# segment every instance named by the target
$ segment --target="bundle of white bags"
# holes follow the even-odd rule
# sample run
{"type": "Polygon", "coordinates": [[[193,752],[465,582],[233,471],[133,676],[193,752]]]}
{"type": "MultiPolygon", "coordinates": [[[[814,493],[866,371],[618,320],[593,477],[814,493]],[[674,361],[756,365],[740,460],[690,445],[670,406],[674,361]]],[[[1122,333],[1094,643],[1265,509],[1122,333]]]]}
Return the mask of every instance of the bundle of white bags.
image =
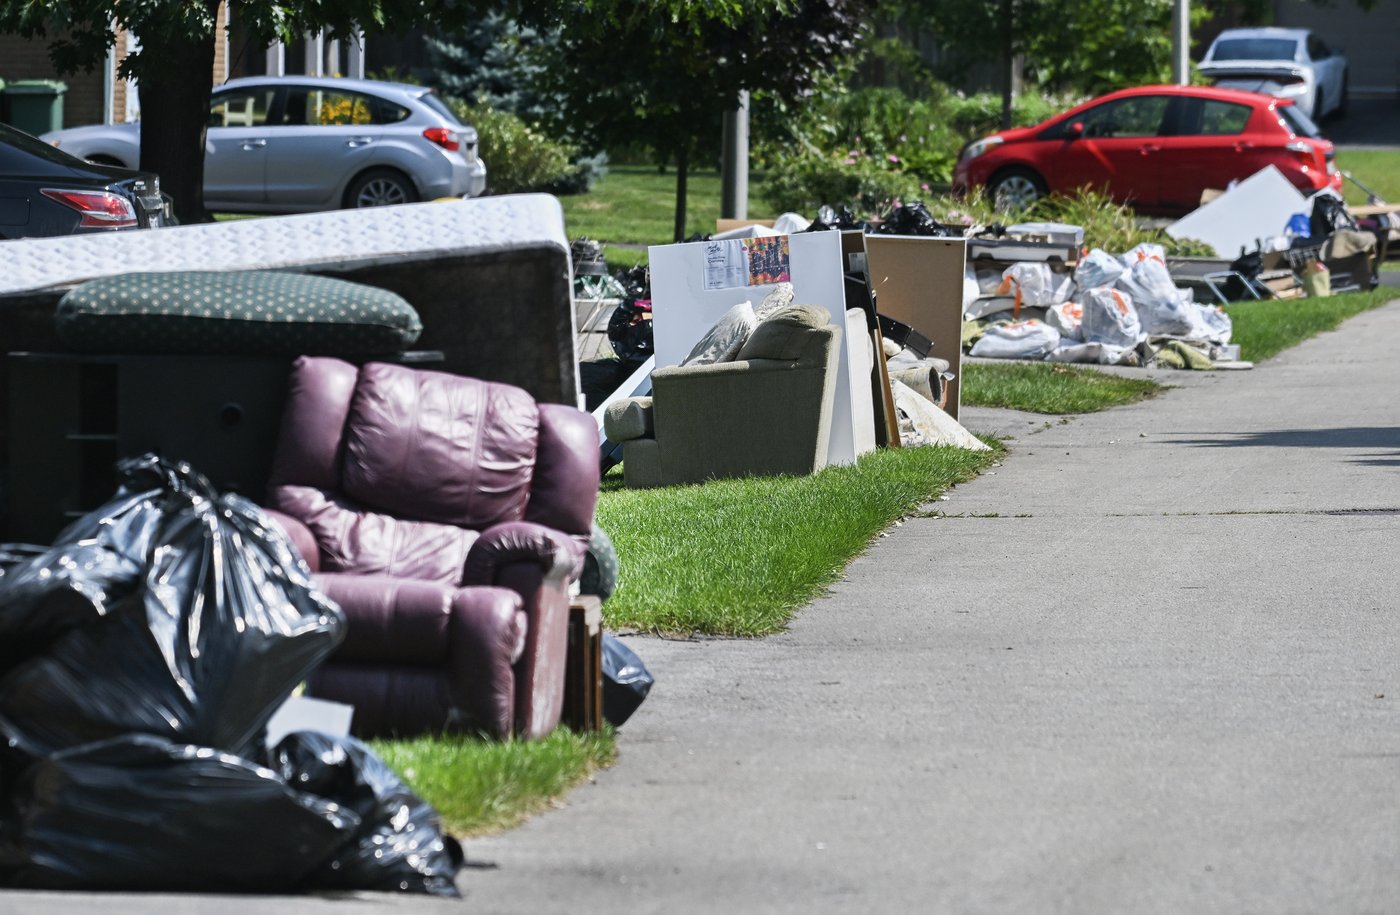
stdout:
{"type": "MultiPolygon", "coordinates": [[[[1079,261],[1072,275],[1057,273],[1046,263],[1016,263],[1004,270],[997,294],[1013,297],[1017,307],[1045,308],[1045,321],[1028,320],[992,327],[973,345],[970,355],[999,358],[1044,359],[1066,362],[1118,363],[1148,337],[1170,337],[1215,344],[1228,344],[1232,333],[1231,320],[1220,307],[1195,302],[1190,290],[1176,288],[1167,267],[1165,249],[1159,244],[1141,243],[1118,258],[1096,247],[1079,261]]],[[[983,297],[989,290],[988,277],[969,271],[967,295],[975,283],[983,297]]]]}

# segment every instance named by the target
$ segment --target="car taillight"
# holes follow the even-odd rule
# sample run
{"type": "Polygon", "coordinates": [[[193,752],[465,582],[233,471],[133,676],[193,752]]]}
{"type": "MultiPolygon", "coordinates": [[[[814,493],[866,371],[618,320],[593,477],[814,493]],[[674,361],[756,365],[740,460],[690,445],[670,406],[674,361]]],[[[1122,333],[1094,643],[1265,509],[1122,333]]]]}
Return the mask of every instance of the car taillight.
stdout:
{"type": "Polygon", "coordinates": [[[424,138],[448,151],[458,151],[460,145],[456,134],[446,128],[440,127],[433,127],[423,131],[424,138]]]}
{"type": "Polygon", "coordinates": [[[83,228],[121,228],[134,226],[138,224],[136,211],[131,201],[120,195],[110,192],[44,188],[39,193],[82,214],[79,226],[83,228]]]}
{"type": "Polygon", "coordinates": [[[1321,171],[1325,169],[1325,160],[1322,150],[1312,144],[1299,140],[1294,140],[1285,144],[1285,149],[1296,154],[1305,166],[1314,167],[1321,171]]]}

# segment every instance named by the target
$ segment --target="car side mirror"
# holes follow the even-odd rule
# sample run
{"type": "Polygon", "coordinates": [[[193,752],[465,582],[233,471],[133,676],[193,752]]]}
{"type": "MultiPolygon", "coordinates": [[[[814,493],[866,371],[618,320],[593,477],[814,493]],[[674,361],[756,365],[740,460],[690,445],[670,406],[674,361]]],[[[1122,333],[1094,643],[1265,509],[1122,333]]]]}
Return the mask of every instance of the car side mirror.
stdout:
{"type": "Polygon", "coordinates": [[[1066,130],[1066,135],[1068,139],[1079,139],[1084,135],[1085,129],[1083,122],[1079,121],[1075,121],[1067,125],[1066,130]]]}

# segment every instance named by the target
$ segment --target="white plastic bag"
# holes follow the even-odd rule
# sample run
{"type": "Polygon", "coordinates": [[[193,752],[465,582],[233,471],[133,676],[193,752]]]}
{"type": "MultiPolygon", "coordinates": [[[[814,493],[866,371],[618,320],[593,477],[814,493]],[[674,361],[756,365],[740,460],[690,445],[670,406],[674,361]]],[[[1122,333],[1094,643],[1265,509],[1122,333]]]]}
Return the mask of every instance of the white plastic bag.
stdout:
{"type": "Polygon", "coordinates": [[[1230,342],[1233,328],[1231,319],[1220,306],[1194,303],[1194,330],[1191,338],[1209,341],[1224,345],[1230,342]]]}
{"type": "Polygon", "coordinates": [[[1124,267],[1121,261],[1099,248],[1094,248],[1082,259],[1078,262],[1073,274],[1075,283],[1081,293],[1100,286],[1112,286],[1123,272],[1124,267]]]}
{"type": "Polygon", "coordinates": [[[998,290],[998,295],[1011,295],[1015,298],[1017,307],[1045,307],[1067,301],[1073,289],[1072,279],[1067,275],[1056,274],[1046,262],[1021,262],[1013,264],[1004,271],[1002,282],[998,290]]]}
{"type": "Polygon", "coordinates": [[[1130,296],[1118,290],[1106,286],[1092,289],[1082,295],[1083,316],[1081,327],[1081,336],[1085,342],[1095,342],[1127,347],[1134,347],[1145,338],[1136,309],[1130,296]]]}
{"type": "Polygon", "coordinates": [[[1047,361],[1111,365],[1118,364],[1129,354],[1133,352],[1132,348],[1097,342],[1090,343],[1074,342],[1062,342],[1060,346],[1045,357],[1047,361]]]}
{"type": "Polygon", "coordinates": [[[963,291],[963,308],[965,313],[972,304],[982,293],[978,282],[976,269],[969,263],[965,268],[963,291]]]}
{"type": "Polygon", "coordinates": [[[1038,320],[1028,320],[1005,325],[995,325],[987,329],[986,334],[976,342],[970,352],[973,357],[1024,359],[1040,359],[1060,345],[1060,335],[1054,328],[1038,320]]]}
{"type": "Polygon", "coordinates": [[[1117,287],[1130,295],[1139,315],[1143,330],[1150,335],[1190,336],[1193,328],[1194,311],[1189,297],[1185,300],[1175,285],[1166,266],[1164,256],[1156,253],[1162,251],[1161,246],[1144,242],[1124,256],[1125,261],[1136,257],[1116,282],[1117,287]]]}
{"type": "Polygon", "coordinates": [[[1142,242],[1119,257],[1125,267],[1130,268],[1137,263],[1147,260],[1155,261],[1165,266],[1166,256],[1165,248],[1160,244],[1148,242],[1142,242]]]}
{"type": "Polygon", "coordinates": [[[1046,323],[1055,328],[1061,335],[1062,339],[1078,341],[1082,339],[1081,332],[1083,317],[1083,306],[1075,302],[1071,301],[1051,306],[1046,310],[1046,323]]]}

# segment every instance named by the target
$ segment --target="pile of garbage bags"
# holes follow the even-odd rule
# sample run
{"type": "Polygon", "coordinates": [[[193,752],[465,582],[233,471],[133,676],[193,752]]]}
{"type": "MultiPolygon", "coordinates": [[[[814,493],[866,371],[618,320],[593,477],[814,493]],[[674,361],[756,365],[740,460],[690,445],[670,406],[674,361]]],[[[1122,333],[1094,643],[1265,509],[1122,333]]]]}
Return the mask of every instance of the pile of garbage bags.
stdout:
{"type": "Polygon", "coordinates": [[[0,885],[56,889],[241,892],[371,889],[457,895],[453,880],[463,861],[460,846],[441,831],[435,811],[415,796],[367,747],[351,738],[296,731],[269,748],[264,737],[268,720],[345,635],[341,610],[312,587],[309,574],[282,534],[247,499],[218,493],[193,469],[148,455],[119,463],[120,489],[110,503],[71,524],[50,547],[6,547],[0,557],[0,885]]]}
{"type": "Polygon", "coordinates": [[[1225,355],[1232,331],[1231,319],[1220,307],[1195,302],[1191,290],[1177,288],[1167,268],[1165,251],[1159,244],[1142,243],[1117,258],[1096,247],[1078,262],[1072,274],[1057,272],[1046,262],[1019,262],[992,276],[969,267],[965,293],[967,315],[974,323],[965,335],[972,356],[1090,363],[1142,365],[1163,353],[1178,354],[1183,346],[1198,351],[1206,364],[1225,355]]]}

